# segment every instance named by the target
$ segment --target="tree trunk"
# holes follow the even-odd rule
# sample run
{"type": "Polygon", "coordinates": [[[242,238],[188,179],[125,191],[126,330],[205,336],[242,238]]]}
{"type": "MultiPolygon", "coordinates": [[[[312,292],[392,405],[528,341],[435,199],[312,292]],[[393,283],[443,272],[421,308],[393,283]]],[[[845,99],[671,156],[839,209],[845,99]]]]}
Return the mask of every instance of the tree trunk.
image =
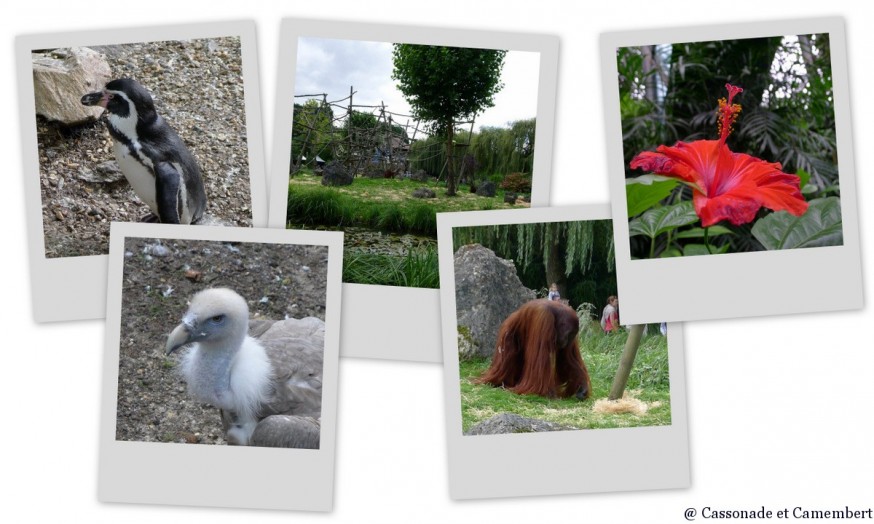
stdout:
{"type": "Polygon", "coordinates": [[[561,247],[560,228],[553,224],[546,224],[543,231],[547,238],[543,239],[544,243],[549,243],[548,255],[545,259],[546,285],[548,288],[552,283],[556,283],[560,294],[562,298],[567,298],[567,286],[565,260],[564,253],[561,247]]]}
{"type": "Polygon", "coordinates": [[[658,65],[656,58],[656,46],[652,45],[648,45],[641,48],[642,54],[642,71],[644,75],[644,84],[645,88],[644,97],[649,101],[655,105],[657,104],[657,76],[655,72],[658,65]]]}
{"type": "Polygon", "coordinates": [[[454,129],[451,123],[448,127],[446,148],[447,168],[447,196],[456,196],[456,176],[454,162],[454,129]]]}
{"type": "Polygon", "coordinates": [[[608,400],[616,400],[622,398],[640,343],[645,325],[641,324],[630,326],[627,340],[623,350],[619,366],[610,391],[608,400]]]}

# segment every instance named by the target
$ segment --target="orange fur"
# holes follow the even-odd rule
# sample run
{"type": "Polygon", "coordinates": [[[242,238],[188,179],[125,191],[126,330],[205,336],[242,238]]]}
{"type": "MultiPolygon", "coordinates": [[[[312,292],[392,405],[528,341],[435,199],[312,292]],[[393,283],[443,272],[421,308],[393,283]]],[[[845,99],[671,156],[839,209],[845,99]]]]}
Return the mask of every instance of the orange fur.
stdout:
{"type": "Polygon", "coordinates": [[[491,384],[496,387],[504,387],[518,394],[533,394],[548,397],[568,398],[579,393],[578,397],[587,398],[591,390],[589,375],[580,353],[577,337],[579,330],[579,321],[575,311],[568,306],[558,302],[542,299],[526,302],[505,320],[499,330],[496,349],[490,368],[475,382],[491,384]]]}

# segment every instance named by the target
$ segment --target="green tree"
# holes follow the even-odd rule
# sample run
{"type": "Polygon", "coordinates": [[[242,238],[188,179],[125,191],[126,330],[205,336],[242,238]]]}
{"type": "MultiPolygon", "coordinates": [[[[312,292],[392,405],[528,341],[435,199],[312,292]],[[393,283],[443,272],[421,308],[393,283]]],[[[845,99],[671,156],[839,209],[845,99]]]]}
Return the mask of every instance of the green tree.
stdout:
{"type": "Polygon", "coordinates": [[[428,122],[432,133],[445,137],[447,165],[447,195],[452,196],[456,194],[456,175],[453,163],[453,139],[455,122],[472,119],[483,110],[494,105],[493,97],[504,85],[499,81],[506,51],[406,44],[395,44],[393,54],[394,67],[392,78],[398,82],[398,88],[408,101],[416,118],[428,122]]]}
{"type": "Polygon", "coordinates": [[[292,155],[291,160],[294,165],[299,165],[305,157],[307,163],[313,163],[318,156],[327,161],[333,159],[333,147],[334,143],[333,130],[333,112],[330,107],[314,99],[310,99],[303,104],[294,104],[292,135],[292,155]]]}
{"type": "MultiPolygon", "coordinates": [[[[456,132],[454,136],[456,145],[469,143],[468,154],[472,157],[475,168],[474,178],[484,178],[493,175],[506,175],[515,172],[529,174],[533,171],[533,159],[535,136],[535,118],[510,122],[507,127],[498,127],[484,126],[478,131],[470,135],[465,131],[456,132]]],[[[445,164],[443,151],[445,147],[444,138],[435,136],[416,141],[411,148],[410,157],[412,169],[422,169],[435,176],[441,172],[445,164]]]]}

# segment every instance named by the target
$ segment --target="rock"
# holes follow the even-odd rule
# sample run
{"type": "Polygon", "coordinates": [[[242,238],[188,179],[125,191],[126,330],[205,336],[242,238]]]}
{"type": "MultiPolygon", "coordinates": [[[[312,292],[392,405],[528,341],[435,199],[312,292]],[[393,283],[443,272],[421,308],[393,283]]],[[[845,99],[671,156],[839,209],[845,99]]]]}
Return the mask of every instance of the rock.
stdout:
{"type": "Polygon", "coordinates": [[[143,253],[157,257],[164,257],[168,256],[172,253],[168,248],[163,245],[159,243],[153,244],[147,244],[143,249],[143,253]]]}
{"type": "Polygon", "coordinates": [[[494,197],[496,193],[496,186],[494,182],[488,181],[484,181],[478,188],[476,192],[477,196],[490,197],[494,197]]]}
{"type": "Polygon", "coordinates": [[[118,166],[116,161],[106,161],[98,165],[92,170],[86,167],[80,167],[76,175],[77,179],[91,183],[114,183],[123,180],[124,176],[118,166]]]}
{"type": "Polygon", "coordinates": [[[516,433],[525,433],[559,431],[574,430],[579,429],[574,427],[562,425],[538,419],[527,418],[511,413],[501,413],[477,424],[471,427],[464,435],[486,435],[516,433]]]}
{"type": "Polygon", "coordinates": [[[36,113],[50,120],[56,120],[68,125],[80,124],[97,119],[104,109],[98,107],[81,105],[80,100],[84,94],[101,89],[110,79],[111,71],[108,63],[101,54],[88,48],[83,47],[66,50],[62,53],[44,54],[33,54],[32,61],[36,113]]]}
{"type": "Polygon", "coordinates": [[[428,188],[419,188],[414,190],[412,194],[413,198],[436,198],[436,193],[432,190],[428,188]]]}
{"type": "Polygon", "coordinates": [[[512,205],[516,203],[517,195],[514,193],[506,193],[504,196],[504,202],[512,205]]]}
{"type": "Polygon", "coordinates": [[[354,179],[353,174],[338,162],[331,162],[324,167],[321,183],[326,186],[342,186],[351,185],[354,179]]]}
{"type": "Polygon", "coordinates": [[[494,353],[499,327],[507,317],[524,303],[536,298],[536,293],[523,285],[517,275],[513,262],[499,258],[490,250],[478,244],[461,246],[454,256],[456,295],[457,321],[459,331],[469,337],[471,343],[466,351],[458,353],[461,359],[476,357],[490,357],[494,353]]]}

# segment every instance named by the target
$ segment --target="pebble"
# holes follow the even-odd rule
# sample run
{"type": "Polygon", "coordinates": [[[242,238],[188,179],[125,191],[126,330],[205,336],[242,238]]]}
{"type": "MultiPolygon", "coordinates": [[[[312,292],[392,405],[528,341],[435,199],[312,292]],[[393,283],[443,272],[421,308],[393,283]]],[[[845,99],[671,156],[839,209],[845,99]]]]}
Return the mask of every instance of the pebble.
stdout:
{"type": "Polygon", "coordinates": [[[156,257],[164,257],[170,255],[171,251],[166,247],[160,244],[153,244],[145,246],[144,251],[145,252],[152,255],[156,257]]]}

